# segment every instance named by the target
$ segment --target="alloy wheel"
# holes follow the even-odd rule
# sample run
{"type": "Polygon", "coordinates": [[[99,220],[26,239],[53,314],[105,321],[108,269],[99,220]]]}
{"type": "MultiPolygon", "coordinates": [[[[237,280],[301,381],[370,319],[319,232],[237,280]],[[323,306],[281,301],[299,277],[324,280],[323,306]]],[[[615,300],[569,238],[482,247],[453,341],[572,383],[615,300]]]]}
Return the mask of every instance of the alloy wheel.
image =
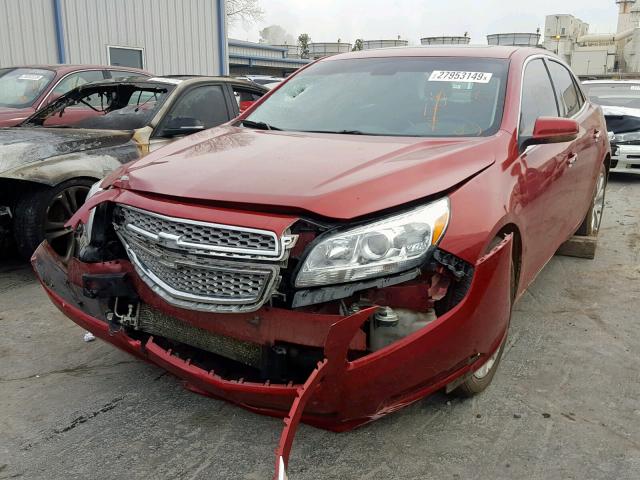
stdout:
{"type": "Polygon", "coordinates": [[[597,183],[596,190],[594,196],[594,203],[592,211],[590,229],[592,236],[598,233],[602,219],[605,202],[606,176],[606,170],[603,168],[600,172],[597,183]]]}
{"type": "Polygon", "coordinates": [[[68,261],[74,253],[75,243],[74,233],[72,229],[65,227],[66,223],[85,201],[89,190],[87,186],[78,185],[72,186],[59,192],[51,201],[46,211],[44,229],[44,236],[53,249],[62,257],[64,261],[68,261]]]}

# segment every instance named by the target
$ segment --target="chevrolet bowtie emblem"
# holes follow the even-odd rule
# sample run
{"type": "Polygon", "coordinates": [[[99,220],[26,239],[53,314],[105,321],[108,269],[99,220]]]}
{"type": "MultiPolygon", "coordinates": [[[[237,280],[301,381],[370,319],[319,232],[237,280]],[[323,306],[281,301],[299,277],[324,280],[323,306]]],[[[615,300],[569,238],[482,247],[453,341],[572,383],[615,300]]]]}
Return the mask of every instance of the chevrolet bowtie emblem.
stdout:
{"type": "Polygon", "coordinates": [[[167,247],[178,248],[178,242],[181,237],[177,235],[161,232],[157,234],[157,240],[158,244],[162,245],[167,247]]]}

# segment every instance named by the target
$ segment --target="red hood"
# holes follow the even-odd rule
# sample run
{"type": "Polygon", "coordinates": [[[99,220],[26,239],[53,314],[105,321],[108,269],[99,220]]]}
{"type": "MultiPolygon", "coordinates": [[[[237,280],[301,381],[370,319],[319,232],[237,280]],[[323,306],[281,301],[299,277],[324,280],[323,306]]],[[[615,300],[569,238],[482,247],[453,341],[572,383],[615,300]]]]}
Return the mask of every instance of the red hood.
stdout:
{"type": "Polygon", "coordinates": [[[34,113],[36,110],[30,107],[24,108],[12,108],[0,107],[0,127],[11,127],[16,126],[34,113]]]}
{"type": "Polygon", "coordinates": [[[256,130],[232,127],[221,127],[196,134],[172,144],[118,171],[108,179],[107,183],[126,174],[128,181],[115,180],[114,184],[133,190],[189,199],[282,207],[303,210],[332,218],[349,219],[389,208],[445,191],[494,163],[496,150],[507,151],[508,135],[499,132],[495,137],[468,139],[426,139],[348,135],[312,134],[256,130]]]}

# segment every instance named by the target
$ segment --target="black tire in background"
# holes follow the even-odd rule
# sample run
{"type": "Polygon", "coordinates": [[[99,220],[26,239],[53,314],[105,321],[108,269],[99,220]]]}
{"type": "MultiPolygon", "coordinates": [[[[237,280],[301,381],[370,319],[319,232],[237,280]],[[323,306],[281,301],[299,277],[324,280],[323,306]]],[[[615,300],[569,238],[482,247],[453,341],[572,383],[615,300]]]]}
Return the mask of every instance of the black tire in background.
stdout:
{"type": "Polygon", "coordinates": [[[68,180],[54,187],[37,186],[24,192],[18,200],[15,211],[13,231],[17,249],[22,258],[28,259],[42,241],[46,239],[57,253],[62,256],[64,260],[68,260],[73,253],[74,244],[72,231],[63,226],[84,202],[91,186],[96,182],[92,179],[81,178],[68,180]]]}

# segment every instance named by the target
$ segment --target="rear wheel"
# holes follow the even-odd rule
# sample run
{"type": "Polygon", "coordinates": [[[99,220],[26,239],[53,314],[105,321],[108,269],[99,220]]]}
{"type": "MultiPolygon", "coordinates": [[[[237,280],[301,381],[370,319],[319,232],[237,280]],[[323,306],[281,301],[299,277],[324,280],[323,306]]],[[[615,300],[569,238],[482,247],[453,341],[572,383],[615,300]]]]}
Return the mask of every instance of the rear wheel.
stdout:
{"type": "Polygon", "coordinates": [[[602,220],[605,203],[605,197],[607,182],[607,170],[604,163],[601,165],[591,205],[583,222],[575,234],[581,236],[597,236],[602,220]]]}
{"type": "Polygon", "coordinates": [[[24,193],[18,201],[15,211],[14,234],[18,251],[21,256],[28,259],[40,243],[46,239],[54,250],[66,261],[72,256],[75,243],[72,230],[64,226],[66,223],[85,201],[90,188],[95,181],[88,179],[72,179],[52,188],[44,187],[38,187],[24,193]]]}

